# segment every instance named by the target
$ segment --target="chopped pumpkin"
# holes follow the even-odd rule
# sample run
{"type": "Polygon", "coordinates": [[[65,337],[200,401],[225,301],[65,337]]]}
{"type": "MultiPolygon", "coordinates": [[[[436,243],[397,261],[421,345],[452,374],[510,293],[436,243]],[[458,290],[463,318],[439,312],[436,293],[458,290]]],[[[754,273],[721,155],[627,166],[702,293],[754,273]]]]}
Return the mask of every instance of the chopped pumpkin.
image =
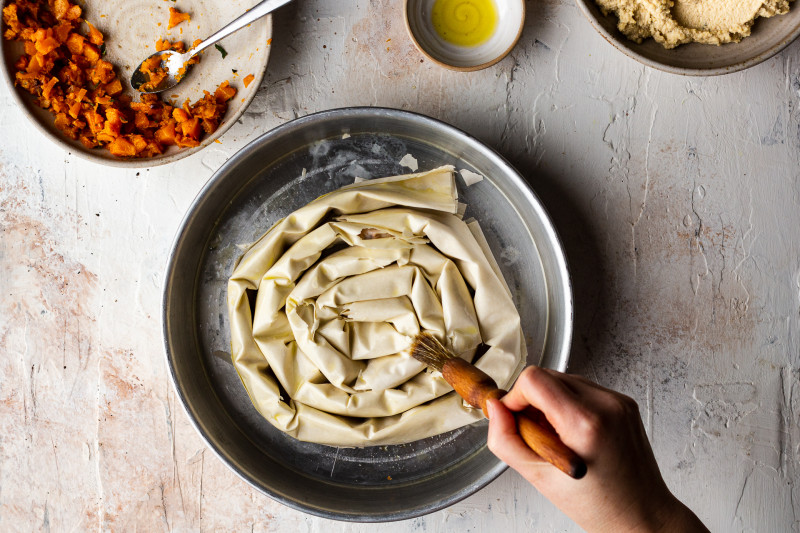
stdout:
{"type": "Polygon", "coordinates": [[[175,122],[170,121],[163,126],[156,130],[155,135],[155,140],[162,145],[174,145],[176,141],[175,122]]]}
{"type": "Polygon", "coordinates": [[[186,13],[183,13],[176,9],[170,6],[169,11],[169,18],[168,25],[167,29],[170,29],[185,21],[190,21],[190,15],[186,13]]]}
{"type": "Polygon", "coordinates": [[[254,75],[252,74],[250,74],[243,78],[243,83],[245,88],[247,88],[252,81],[254,80],[254,75]]]}
{"type": "Polygon", "coordinates": [[[108,145],[108,149],[113,155],[121,157],[132,157],[136,155],[136,150],[135,145],[122,136],[119,136],[110,143],[108,145]]]}
{"type": "Polygon", "coordinates": [[[84,36],[74,32],[70,33],[66,41],[67,49],[74,55],[81,55],[83,52],[83,48],[85,40],[84,36]]]}
{"type": "Polygon", "coordinates": [[[166,39],[159,39],[156,43],[156,51],[162,51],[170,49],[172,45],[172,43],[166,39]]]}
{"type": "MultiPolygon", "coordinates": [[[[143,92],[155,90],[169,75],[166,69],[162,64],[162,59],[158,56],[154,56],[145,60],[139,67],[139,71],[145,74],[147,81],[140,86],[138,90],[143,92]]],[[[165,39],[159,39],[156,43],[156,50],[160,51],[173,50],[179,53],[185,53],[185,47],[182,41],[171,42],[165,39]]],[[[187,67],[199,63],[199,58],[196,54],[182,65],[176,76],[178,82],[186,75],[187,67]]]]}
{"type": "MultiPolygon", "coordinates": [[[[142,94],[139,102],[132,102],[131,98],[123,93],[123,86],[115,71],[114,65],[102,58],[105,39],[101,31],[87,21],[88,33],[79,32],[82,9],[68,0],[13,0],[2,9],[4,26],[3,39],[22,41],[24,52],[15,63],[15,85],[31,94],[38,105],[50,111],[54,117],[54,125],[67,136],[80,142],[88,148],[103,147],[117,157],[152,157],[162,153],[169,146],[189,147],[198,146],[203,135],[215,131],[227,109],[227,103],[237,92],[227,81],[222,82],[212,94],[208,92],[194,104],[187,102],[177,108],[163,101],[155,94],[142,94]]],[[[158,50],[172,49],[181,52],[185,51],[183,43],[163,40],[155,44],[158,50]]],[[[188,15],[178,13],[177,23],[190,19],[188,15]]]]}
{"type": "Polygon", "coordinates": [[[84,43],[83,52],[83,56],[92,64],[96,63],[100,58],[101,54],[99,48],[93,44],[89,43],[84,43]]]}
{"type": "Polygon", "coordinates": [[[101,32],[95,28],[92,24],[87,21],[87,25],[89,29],[88,35],[89,41],[97,46],[101,46],[104,42],[104,38],[101,32]]]}
{"type": "Polygon", "coordinates": [[[215,98],[218,103],[224,103],[234,97],[237,91],[235,88],[229,86],[229,82],[226,80],[219,85],[215,92],[215,98]]]}

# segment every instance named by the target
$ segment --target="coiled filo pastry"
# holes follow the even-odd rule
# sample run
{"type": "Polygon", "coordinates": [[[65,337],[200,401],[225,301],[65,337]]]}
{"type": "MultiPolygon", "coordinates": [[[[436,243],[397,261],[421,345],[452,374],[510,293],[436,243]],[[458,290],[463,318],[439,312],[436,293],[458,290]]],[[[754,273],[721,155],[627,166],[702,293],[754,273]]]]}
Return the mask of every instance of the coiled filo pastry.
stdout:
{"type": "Polygon", "coordinates": [[[429,371],[407,353],[413,338],[421,331],[430,331],[461,357],[472,361],[479,345],[483,344],[476,365],[492,376],[501,387],[509,385],[523,367],[525,350],[519,316],[476,222],[466,223],[460,218],[453,167],[443,167],[430,172],[363,181],[322,196],[278,222],[241,256],[228,283],[232,360],[255,407],[275,427],[303,441],[353,447],[405,443],[445,432],[483,418],[480,410],[467,407],[438,373],[429,371]]]}

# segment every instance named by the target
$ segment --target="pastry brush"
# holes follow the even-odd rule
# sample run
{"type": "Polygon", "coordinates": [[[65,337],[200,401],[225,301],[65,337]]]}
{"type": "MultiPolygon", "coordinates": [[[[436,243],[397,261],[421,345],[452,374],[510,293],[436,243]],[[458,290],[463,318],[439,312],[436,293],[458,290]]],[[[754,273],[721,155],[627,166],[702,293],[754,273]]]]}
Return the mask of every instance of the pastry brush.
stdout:
{"type": "MultiPolygon", "coordinates": [[[[409,353],[416,359],[441,372],[444,378],[462,398],[474,407],[481,408],[488,419],[487,399],[499,399],[508,392],[498,388],[496,382],[488,375],[470,363],[456,356],[442,345],[431,333],[424,332],[416,336],[409,353]]],[[[587,468],[585,462],[573,451],[565,445],[542,413],[531,406],[526,410],[514,413],[519,434],[530,449],[544,459],[575,479],[580,479],[586,474],[587,468]]]]}

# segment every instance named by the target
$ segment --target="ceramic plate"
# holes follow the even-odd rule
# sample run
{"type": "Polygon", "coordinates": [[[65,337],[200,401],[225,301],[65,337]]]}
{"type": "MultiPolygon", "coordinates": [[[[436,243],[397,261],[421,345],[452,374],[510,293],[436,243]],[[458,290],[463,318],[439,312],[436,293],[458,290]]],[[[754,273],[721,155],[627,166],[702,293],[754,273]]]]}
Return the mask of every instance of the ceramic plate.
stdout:
{"type": "Polygon", "coordinates": [[[789,13],[769,18],[760,18],[756,20],[751,35],[740,42],[718,46],[693,43],[679,46],[673,49],[666,49],[651,38],[640,44],[631,41],[617,29],[617,17],[613,14],[604,16],[594,0],[577,0],[578,4],[594,28],[610,43],[621,52],[645,65],[668,72],[685,75],[705,76],[725,74],[742,70],[761,63],[781,51],[800,35],[800,1],[796,0],[792,3],[789,13]]]}
{"type": "MultiPolygon", "coordinates": [[[[69,139],[53,126],[53,115],[36,106],[29,94],[13,87],[13,65],[23,49],[21,43],[3,41],[3,65],[1,71],[8,87],[34,125],[52,140],[69,152],[102,164],[127,167],[150,167],[171,162],[195,153],[216,140],[239,118],[254,97],[264,75],[270,52],[272,29],[271,17],[267,16],[223,40],[219,43],[228,54],[224,57],[214,46],[203,53],[199,64],[194,67],[184,81],[172,90],[163,93],[162,97],[169,102],[183,103],[187,98],[193,102],[203,96],[203,90],[213,91],[222,81],[229,80],[239,91],[229,103],[228,110],[220,126],[212,135],[206,136],[198,147],[187,149],[170,148],[163,155],[153,158],[127,160],[114,157],[105,148],[87,149],[79,142],[69,139]],[[246,89],[241,80],[248,74],[254,74],[254,79],[246,89]]],[[[118,76],[129,94],[135,93],[126,85],[133,71],[143,59],[155,51],[155,43],[158,39],[181,40],[188,46],[196,39],[205,38],[256,4],[259,0],[179,0],[175,1],[153,0],[87,0],[79,3],[83,9],[83,17],[103,32],[106,40],[106,59],[116,66],[118,76]],[[169,6],[191,15],[191,20],[168,30],[169,6]]]]}

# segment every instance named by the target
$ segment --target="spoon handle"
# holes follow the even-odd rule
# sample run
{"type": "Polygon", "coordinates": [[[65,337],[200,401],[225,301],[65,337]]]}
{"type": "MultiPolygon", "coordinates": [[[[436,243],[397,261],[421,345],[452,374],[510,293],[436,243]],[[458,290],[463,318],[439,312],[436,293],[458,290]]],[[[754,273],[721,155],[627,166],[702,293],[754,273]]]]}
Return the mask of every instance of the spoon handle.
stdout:
{"type": "Polygon", "coordinates": [[[280,7],[290,2],[292,0],[264,0],[216,32],[188,51],[185,56],[190,58],[213,44],[268,14],[280,7]]]}

